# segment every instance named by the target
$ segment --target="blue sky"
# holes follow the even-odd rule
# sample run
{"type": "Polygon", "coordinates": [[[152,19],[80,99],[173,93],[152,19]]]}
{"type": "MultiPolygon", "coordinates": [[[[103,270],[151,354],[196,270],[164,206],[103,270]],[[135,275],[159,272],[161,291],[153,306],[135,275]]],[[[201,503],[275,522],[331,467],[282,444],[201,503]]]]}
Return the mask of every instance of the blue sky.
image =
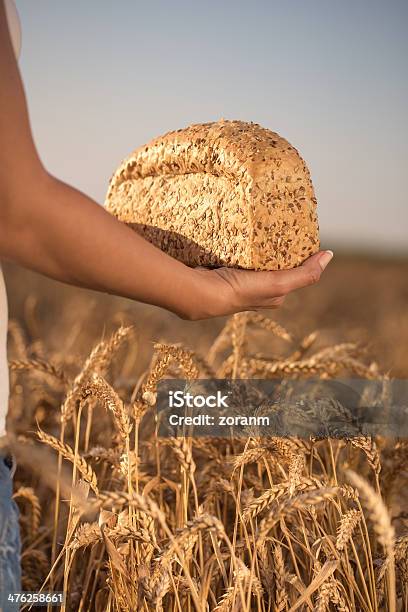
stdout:
{"type": "Polygon", "coordinates": [[[322,241],[326,247],[393,251],[408,250],[408,199],[405,180],[408,169],[408,138],[407,113],[408,3],[404,0],[319,0],[192,1],[69,0],[16,0],[24,31],[20,64],[25,84],[35,139],[42,158],[50,171],[103,202],[108,180],[118,163],[133,149],[165,131],[219,118],[253,120],[281,134],[300,150],[311,170],[318,199],[322,241]]]}

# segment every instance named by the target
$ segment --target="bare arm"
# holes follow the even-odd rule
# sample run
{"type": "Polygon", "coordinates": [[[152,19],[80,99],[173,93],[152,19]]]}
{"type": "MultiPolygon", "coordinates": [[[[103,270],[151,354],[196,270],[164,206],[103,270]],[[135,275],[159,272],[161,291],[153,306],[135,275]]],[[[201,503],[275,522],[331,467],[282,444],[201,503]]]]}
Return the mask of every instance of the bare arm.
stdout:
{"type": "Polygon", "coordinates": [[[42,165],[33,142],[24,91],[9,37],[3,2],[0,0],[0,257],[12,260],[60,281],[123,296],[164,307],[185,318],[194,319],[225,314],[252,308],[278,306],[288,291],[317,281],[329,254],[319,253],[295,271],[284,272],[249,272],[224,269],[208,271],[191,269],[162,252],[112,216],[90,198],[48,174],[42,165]]]}

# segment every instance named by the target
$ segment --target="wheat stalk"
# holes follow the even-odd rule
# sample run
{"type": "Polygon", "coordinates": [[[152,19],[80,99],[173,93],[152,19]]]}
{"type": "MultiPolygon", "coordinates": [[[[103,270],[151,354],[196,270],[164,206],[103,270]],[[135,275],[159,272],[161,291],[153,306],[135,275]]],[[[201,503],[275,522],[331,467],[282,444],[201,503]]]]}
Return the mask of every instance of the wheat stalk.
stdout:
{"type": "Polygon", "coordinates": [[[57,366],[47,361],[39,359],[16,359],[12,360],[9,360],[9,367],[11,371],[29,370],[34,370],[42,372],[46,374],[55,378],[64,384],[68,384],[68,380],[63,370],[57,366]]]}
{"type": "Polygon", "coordinates": [[[327,487],[304,493],[289,500],[282,502],[275,511],[273,511],[262,520],[259,525],[258,534],[259,542],[261,542],[267,535],[270,530],[278,523],[281,518],[290,513],[303,510],[309,505],[315,505],[332,499],[338,492],[338,487],[327,487]]]}
{"type": "Polygon", "coordinates": [[[196,466],[189,446],[187,441],[185,437],[181,437],[177,438],[173,437],[168,439],[164,440],[164,444],[166,444],[171,447],[181,465],[188,474],[192,474],[196,471],[196,466]]]}
{"type": "Polygon", "coordinates": [[[22,498],[26,500],[30,503],[31,509],[31,513],[30,528],[29,532],[30,540],[33,541],[38,532],[41,520],[41,507],[39,499],[32,487],[24,487],[22,486],[14,493],[13,498],[15,499],[22,498]]]}
{"type": "Polygon", "coordinates": [[[351,509],[342,516],[340,520],[337,532],[336,546],[337,550],[341,551],[344,550],[347,544],[351,538],[354,530],[358,524],[361,519],[361,512],[355,509],[351,509]]]}
{"type": "Polygon", "coordinates": [[[93,372],[103,374],[113,357],[124,341],[133,331],[133,327],[120,327],[110,338],[108,341],[101,341],[94,347],[84,364],[82,369],[73,382],[68,392],[61,409],[61,418],[63,423],[69,421],[72,416],[76,400],[78,400],[84,387],[88,381],[93,372]]]}
{"type": "Polygon", "coordinates": [[[380,495],[376,493],[369,483],[353,471],[349,470],[346,473],[348,478],[351,482],[359,491],[361,500],[368,513],[369,517],[372,522],[379,542],[384,548],[386,556],[387,569],[389,605],[391,612],[395,612],[396,608],[395,577],[395,565],[394,561],[395,545],[395,534],[388,511],[380,495]]]}
{"type": "Polygon", "coordinates": [[[66,459],[72,463],[81,474],[84,479],[91,487],[96,494],[98,494],[97,477],[91,466],[88,464],[84,458],[74,452],[72,448],[67,444],[62,442],[56,438],[46,433],[39,428],[38,429],[37,435],[40,441],[54,449],[66,459]]]}
{"type": "Polygon", "coordinates": [[[105,380],[102,376],[95,374],[92,374],[88,383],[84,390],[84,396],[93,395],[104,404],[104,405],[113,415],[116,426],[121,438],[125,441],[127,440],[132,429],[131,423],[123,402],[114,390],[105,380]]]}

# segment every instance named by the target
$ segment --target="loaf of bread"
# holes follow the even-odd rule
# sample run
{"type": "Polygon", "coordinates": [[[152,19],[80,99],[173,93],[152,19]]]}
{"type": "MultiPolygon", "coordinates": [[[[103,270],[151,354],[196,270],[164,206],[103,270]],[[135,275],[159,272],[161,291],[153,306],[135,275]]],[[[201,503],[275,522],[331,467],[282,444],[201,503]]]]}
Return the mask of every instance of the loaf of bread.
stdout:
{"type": "Polygon", "coordinates": [[[319,238],[315,196],[308,169],[295,148],[279,135],[254,123],[223,121],[194,125],[187,128],[168,133],[137,149],[121,164],[111,180],[105,203],[106,208],[120,220],[128,224],[155,245],[190,266],[224,266],[263,270],[289,269],[298,265],[319,249],[319,238]]]}

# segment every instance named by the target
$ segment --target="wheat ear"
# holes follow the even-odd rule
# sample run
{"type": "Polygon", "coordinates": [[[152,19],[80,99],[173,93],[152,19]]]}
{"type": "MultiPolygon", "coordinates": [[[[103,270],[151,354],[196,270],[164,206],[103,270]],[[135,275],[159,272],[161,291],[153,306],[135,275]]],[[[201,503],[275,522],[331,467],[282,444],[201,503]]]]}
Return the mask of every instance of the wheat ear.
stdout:
{"type": "Polygon", "coordinates": [[[69,445],[46,433],[39,428],[37,434],[40,441],[46,444],[61,454],[66,459],[70,461],[79,471],[84,479],[91,487],[96,494],[98,494],[97,477],[91,466],[87,463],[85,459],[79,455],[74,453],[73,449],[69,445]]]}

